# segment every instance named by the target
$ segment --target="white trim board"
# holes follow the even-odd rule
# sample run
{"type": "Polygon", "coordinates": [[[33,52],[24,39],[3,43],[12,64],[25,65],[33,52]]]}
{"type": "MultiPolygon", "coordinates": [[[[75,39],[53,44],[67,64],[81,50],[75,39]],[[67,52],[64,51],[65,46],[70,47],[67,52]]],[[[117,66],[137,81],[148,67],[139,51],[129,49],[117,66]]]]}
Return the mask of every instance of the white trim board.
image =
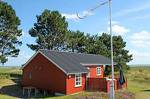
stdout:
{"type": "Polygon", "coordinates": [[[78,72],[74,73],[68,73],[68,75],[76,74],[80,73],[85,74],[89,73],[87,72],[78,72]]]}

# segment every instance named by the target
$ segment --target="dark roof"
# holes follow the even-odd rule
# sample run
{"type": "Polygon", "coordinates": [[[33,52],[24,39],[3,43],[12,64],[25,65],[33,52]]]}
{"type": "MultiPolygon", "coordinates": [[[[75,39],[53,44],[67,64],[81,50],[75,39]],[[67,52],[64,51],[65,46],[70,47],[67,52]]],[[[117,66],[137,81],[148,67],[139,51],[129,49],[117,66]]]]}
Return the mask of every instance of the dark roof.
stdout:
{"type": "Polygon", "coordinates": [[[39,50],[39,52],[40,52],[46,56],[47,58],[51,60],[56,64],[68,74],[71,73],[75,73],[88,72],[87,68],[84,66],[82,65],[87,64],[111,64],[111,60],[101,55],[88,54],[78,53],[62,52],[53,51],[47,50],[39,50]]]}

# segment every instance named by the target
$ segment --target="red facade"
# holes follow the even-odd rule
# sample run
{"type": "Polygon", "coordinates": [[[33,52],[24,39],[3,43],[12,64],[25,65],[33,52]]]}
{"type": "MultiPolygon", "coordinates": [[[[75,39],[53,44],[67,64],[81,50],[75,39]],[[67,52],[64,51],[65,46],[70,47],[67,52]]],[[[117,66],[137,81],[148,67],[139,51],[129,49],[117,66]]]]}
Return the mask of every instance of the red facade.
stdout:
{"type": "Polygon", "coordinates": [[[67,79],[66,87],[67,91],[66,89],[66,94],[71,94],[82,91],[86,89],[86,74],[82,74],[82,85],[78,87],[75,87],[75,75],[73,74],[71,75],[69,75],[67,79]]]}
{"type": "Polygon", "coordinates": [[[85,85],[86,74],[82,74],[82,86],[78,87],[75,87],[75,75],[73,74],[72,73],[71,77],[67,75],[61,70],[46,58],[41,54],[39,52],[23,69],[23,76],[22,85],[25,86],[30,86],[45,90],[48,90],[50,92],[56,92],[66,94],[70,94],[82,91],[84,90],[86,86],[85,85]]]}
{"type": "Polygon", "coordinates": [[[106,86],[107,82],[106,79],[100,78],[88,78],[88,86],[89,84],[88,88],[89,90],[100,91],[105,91],[106,93],[107,89],[107,84],[106,86]]]}
{"type": "MultiPolygon", "coordinates": [[[[75,83],[76,79],[75,78],[75,74],[68,74],[68,75],[64,72],[63,71],[44,56],[40,53],[38,53],[23,69],[23,76],[22,85],[23,87],[30,86],[45,90],[50,91],[48,92],[54,93],[71,94],[83,91],[87,88],[95,90],[95,89],[101,91],[105,91],[109,92],[110,88],[109,84],[110,82],[105,79],[104,76],[104,66],[102,65],[86,65],[87,69],[89,70],[89,74],[83,73],[81,75],[81,82],[82,82],[81,86],[76,86],[75,83]],[[98,75],[97,68],[99,68],[99,73],[98,75]]],[[[115,88],[118,89],[123,86],[117,87],[119,86],[118,83],[115,83],[115,88]]],[[[127,82],[126,85],[127,87],[127,82]]]]}
{"type": "Polygon", "coordinates": [[[88,66],[86,66],[89,70],[89,78],[103,78],[104,76],[104,69],[102,65],[97,66],[95,65],[90,66],[92,65],[88,66]],[[101,70],[101,74],[99,76],[97,73],[97,69],[96,71],[97,67],[98,67],[102,68],[99,70],[101,70]]]}

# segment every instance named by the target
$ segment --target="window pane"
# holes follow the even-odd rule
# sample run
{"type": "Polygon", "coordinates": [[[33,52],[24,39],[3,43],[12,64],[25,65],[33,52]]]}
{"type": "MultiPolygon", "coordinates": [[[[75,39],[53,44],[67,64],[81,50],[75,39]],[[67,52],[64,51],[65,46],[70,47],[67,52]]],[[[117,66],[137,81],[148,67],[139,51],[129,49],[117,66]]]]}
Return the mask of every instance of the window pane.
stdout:
{"type": "Polygon", "coordinates": [[[97,67],[97,74],[101,74],[101,68],[99,67],[97,67]]]}
{"type": "Polygon", "coordinates": [[[81,74],[75,74],[75,84],[76,86],[81,85],[81,83],[82,79],[81,74]]]}

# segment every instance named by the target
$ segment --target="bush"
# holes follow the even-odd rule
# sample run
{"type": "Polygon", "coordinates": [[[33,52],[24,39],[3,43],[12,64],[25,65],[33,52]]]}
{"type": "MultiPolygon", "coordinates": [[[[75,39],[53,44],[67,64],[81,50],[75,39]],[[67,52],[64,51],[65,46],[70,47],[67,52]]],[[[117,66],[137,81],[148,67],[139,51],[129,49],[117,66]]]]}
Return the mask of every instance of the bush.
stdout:
{"type": "Polygon", "coordinates": [[[9,79],[10,77],[10,75],[8,74],[1,73],[0,75],[0,79],[9,79]]]}

